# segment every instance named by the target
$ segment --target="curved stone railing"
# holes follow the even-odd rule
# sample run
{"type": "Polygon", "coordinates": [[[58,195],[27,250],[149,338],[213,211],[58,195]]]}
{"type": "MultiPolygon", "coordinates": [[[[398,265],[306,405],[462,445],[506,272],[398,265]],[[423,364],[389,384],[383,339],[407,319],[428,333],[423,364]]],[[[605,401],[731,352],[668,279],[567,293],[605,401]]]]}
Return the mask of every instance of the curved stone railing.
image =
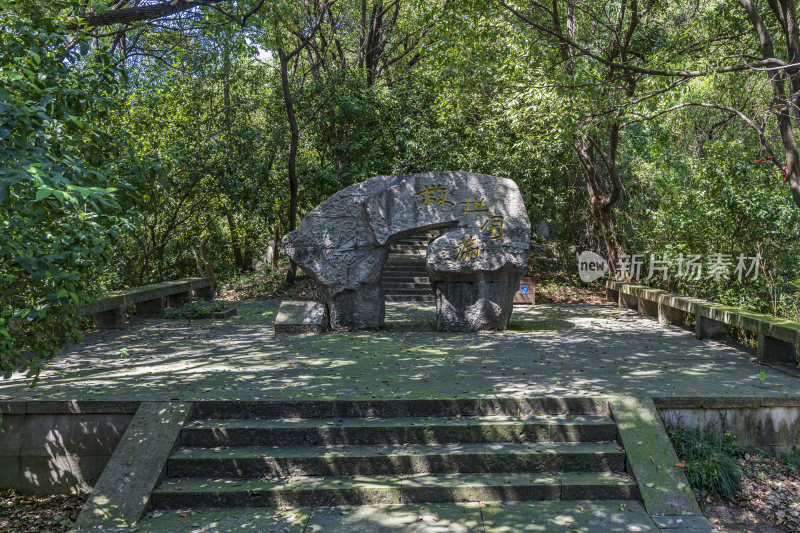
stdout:
{"type": "Polygon", "coordinates": [[[178,307],[194,296],[208,300],[214,299],[214,286],[212,278],[186,278],[178,280],[109,292],[102,297],[78,309],[80,315],[92,315],[94,326],[98,328],[119,329],[126,327],[126,319],[125,308],[130,305],[136,305],[137,317],[160,317],[164,315],[165,304],[169,307],[178,307]]]}
{"type": "Polygon", "coordinates": [[[656,318],[663,324],[669,323],[683,325],[689,312],[696,316],[695,335],[698,339],[711,338],[723,338],[728,335],[725,325],[737,327],[758,334],[758,361],[766,363],[796,363],[796,345],[800,344],[800,323],[760,313],[756,313],[733,307],[679,294],[630,283],[608,280],[606,284],[606,298],[618,303],[619,307],[637,310],[641,315],[656,318]]]}

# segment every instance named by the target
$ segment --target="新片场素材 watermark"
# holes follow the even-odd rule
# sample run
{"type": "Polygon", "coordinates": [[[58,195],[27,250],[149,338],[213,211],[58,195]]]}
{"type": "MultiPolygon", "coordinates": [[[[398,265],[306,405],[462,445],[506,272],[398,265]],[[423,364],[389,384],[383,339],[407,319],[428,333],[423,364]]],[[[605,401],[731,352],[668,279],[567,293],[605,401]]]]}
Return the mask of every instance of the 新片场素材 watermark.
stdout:
{"type": "MultiPolygon", "coordinates": [[[[740,282],[744,279],[758,280],[761,255],[747,256],[742,253],[737,255],[718,253],[685,255],[681,253],[676,256],[649,254],[634,254],[624,255],[617,260],[615,278],[621,281],[646,281],[660,276],[665,281],[671,275],[676,278],[688,280],[713,279],[720,282],[723,278],[736,277],[740,282]]],[[[580,280],[588,283],[604,277],[610,270],[608,263],[602,256],[590,251],[584,251],[578,257],[578,268],[580,280]]]]}

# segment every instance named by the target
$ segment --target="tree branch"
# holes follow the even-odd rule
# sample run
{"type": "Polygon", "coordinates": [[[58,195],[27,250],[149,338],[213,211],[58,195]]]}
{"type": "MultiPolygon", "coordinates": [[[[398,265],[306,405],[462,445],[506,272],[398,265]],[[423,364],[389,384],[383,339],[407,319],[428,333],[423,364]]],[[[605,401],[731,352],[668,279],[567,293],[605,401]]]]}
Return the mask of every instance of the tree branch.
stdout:
{"type": "Polygon", "coordinates": [[[88,13],[81,17],[89,27],[99,27],[111,25],[153,20],[168,16],[197,7],[208,7],[225,0],[170,0],[155,4],[109,10],[101,13],[88,13]]]}
{"type": "Polygon", "coordinates": [[[643,74],[667,77],[680,77],[693,78],[716,73],[738,72],[760,67],[775,66],[786,68],[786,64],[774,57],[767,57],[752,64],[731,65],[722,67],[692,71],[681,70],[669,71],[643,68],[625,63],[617,63],[592,52],[569,37],[534,21],[509,5],[503,0],[496,1],[522,21],[540,32],[555,38],[559,41],[579,51],[586,56],[612,68],[643,74]]]}

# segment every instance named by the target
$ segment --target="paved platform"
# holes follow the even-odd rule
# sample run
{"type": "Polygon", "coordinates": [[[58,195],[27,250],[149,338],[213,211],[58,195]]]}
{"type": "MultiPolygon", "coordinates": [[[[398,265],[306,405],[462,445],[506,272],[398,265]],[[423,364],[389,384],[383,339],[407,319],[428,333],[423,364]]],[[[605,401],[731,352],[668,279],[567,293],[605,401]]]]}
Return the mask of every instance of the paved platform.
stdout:
{"type": "Polygon", "coordinates": [[[329,333],[318,335],[275,335],[272,325],[279,301],[238,302],[239,315],[226,320],[185,320],[151,319],[136,321],[123,331],[90,331],[84,343],[63,352],[43,370],[40,383],[32,390],[23,374],[0,382],[0,401],[73,400],[137,401],[148,400],[208,400],[442,398],[512,396],[648,396],[662,406],[674,400],[677,407],[692,401],[747,401],[775,405],[791,405],[800,401],[799,380],[754,362],[752,352],[720,341],[696,340],[691,331],[671,326],[661,326],[655,321],[609,305],[568,304],[516,307],[508,331],[471,334],[435,333],[435,310],[432,304],[387,302],[387,327],[379,332],[329,333]]]}

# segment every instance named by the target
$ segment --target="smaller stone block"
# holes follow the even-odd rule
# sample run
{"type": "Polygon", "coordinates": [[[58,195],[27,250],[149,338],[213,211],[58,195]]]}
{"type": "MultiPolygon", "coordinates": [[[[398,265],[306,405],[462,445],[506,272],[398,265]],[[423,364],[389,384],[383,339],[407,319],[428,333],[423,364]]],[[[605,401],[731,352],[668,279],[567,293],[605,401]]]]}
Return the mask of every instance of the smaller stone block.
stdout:
{"type": "Polygon", "coordinates": [[[685,324],[687,313],[679,309],[660,303],[658,305],[658,322],[663,325],[670,324],[681,326],[685,324]]]}
{"type": "Polygon", "coordinates": [[[126,318],[125,307],[119,307],[109,310],[93,314],[93,324],[95,328],[104,329],[122,329],[126,327],[126,318]]]}
{"type": "Polygon", "coordinates": [[[184,292],[169,295],[167,298],[167,306],[171,308],[175,308],[180,307],[186,302],[190,301],[192,294],[192,290],[184,292]]]}
{"type": "Polygon", "coordinates": [[[761,334],[758,335],[758,361],[762,363],[783,363],[796,364],[796,349],[795,344],[761,334]]]}
{"type": "Polygon", "coordinates": [[[145,318],[154,317],[164,317],[164,302],[163,298],[156,298],[158,299],[147,300],[136,304],[136,313],[137,317],[145,318]]]}
{"type": "Polygon", "coordinates": [[[302,333],[321,333],[329,329],[329,316],[327,307],[323,302],[300,301],[284,301],[279,308],[274,327],[276,333],[287,333],[291,334],[302,333]]]}
{"type": "Polygon", "coordinates": [[[658,315],[658,306],[657,302],[644,299],[640,297],[638,300],[637,309],[639,314],[643,316],[648,317],[656,318],[658,315]]]}
{"type": "Polygon", "coordinates": [[[722,322],[698,315],[696,317],[695,335],[697,339],[722,339],[727,337],[727,331],[724,323],[722,322]]]}

